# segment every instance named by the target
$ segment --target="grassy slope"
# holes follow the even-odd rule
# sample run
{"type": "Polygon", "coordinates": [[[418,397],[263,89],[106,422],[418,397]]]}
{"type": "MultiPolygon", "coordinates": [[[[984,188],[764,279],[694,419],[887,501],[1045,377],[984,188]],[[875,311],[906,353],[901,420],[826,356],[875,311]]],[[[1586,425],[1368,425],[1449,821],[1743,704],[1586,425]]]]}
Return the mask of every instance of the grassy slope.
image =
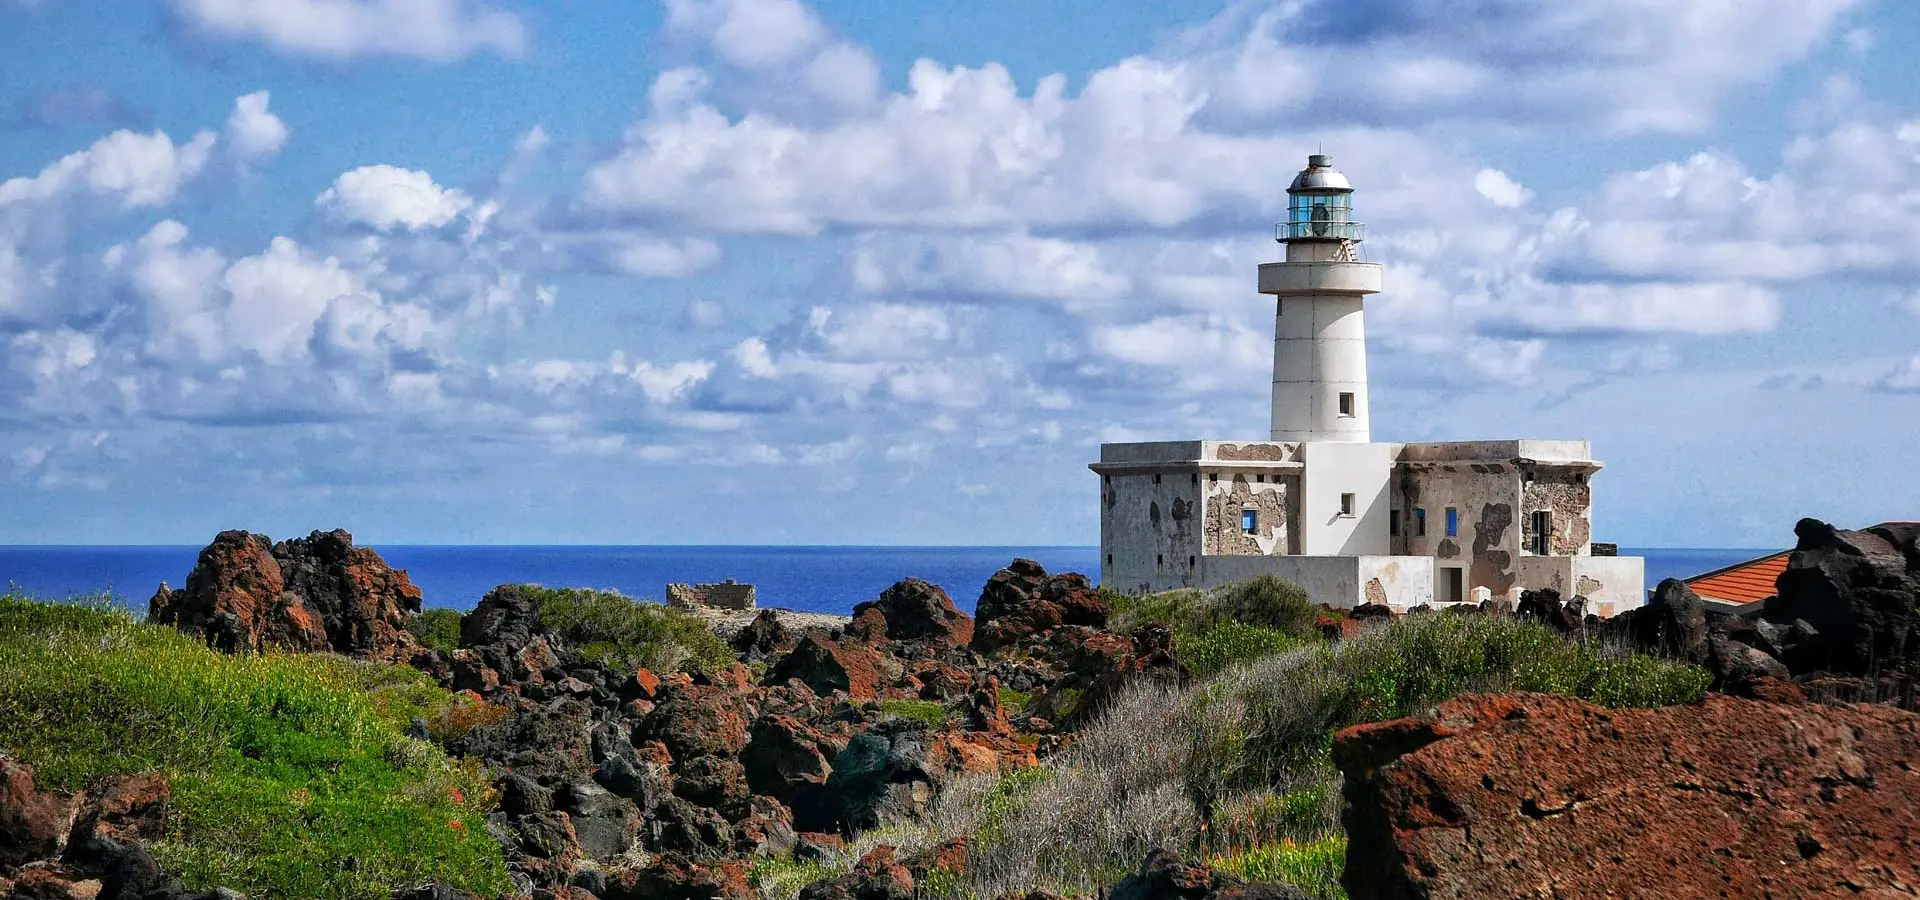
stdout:
{"type": "Polygon", "coordinates": [[[479,768],[449,761],[437,748],[402,734],[412,716],[439,718],[451,698],[414,670],[317,655],[223,656],[170,629],[139,624],[131,615],[96,604],[42,604],[9,594],[0,598],[0,747],[32,765],[41,784],[71,791],[115,776],[153,770],[167,773],[174,791],[166,838],[152,849],[163,865],[195,888],[227,886],[264,898],[385,898],[394,888],[435,878],[489,895],[508,888],[499,846],[483,829],[490,791],[479,768]]]}

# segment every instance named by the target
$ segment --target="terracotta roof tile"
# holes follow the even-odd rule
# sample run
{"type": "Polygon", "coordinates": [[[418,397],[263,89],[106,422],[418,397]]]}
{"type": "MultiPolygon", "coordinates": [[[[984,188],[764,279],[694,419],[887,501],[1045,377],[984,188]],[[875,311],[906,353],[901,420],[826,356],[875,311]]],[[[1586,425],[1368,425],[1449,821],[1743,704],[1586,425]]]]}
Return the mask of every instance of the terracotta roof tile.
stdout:
{"type": "Polygon", "coordinates": [[[1765,599],[1775,594],[1776,579],[1786,568],[1792,551],[1777,553],[1684,580],[1697,595],[1733,603],[1746,603],[1765,599]]]}

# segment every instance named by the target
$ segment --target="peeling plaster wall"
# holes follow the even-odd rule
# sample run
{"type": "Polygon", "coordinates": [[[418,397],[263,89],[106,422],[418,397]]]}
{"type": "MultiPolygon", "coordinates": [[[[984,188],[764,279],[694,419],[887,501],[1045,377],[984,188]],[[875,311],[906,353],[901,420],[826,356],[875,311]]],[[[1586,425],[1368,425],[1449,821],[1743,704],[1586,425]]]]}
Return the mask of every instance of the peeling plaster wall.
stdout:
{"type": "Polygon", "coordinates": [[[1531,468],[1531,478],[1522,484],[1521,547],[1531,554],[1534,540],[1532,512],[1540,510],[1551,511],[1550,556],[1588,555],[1590,551],[1592,502],[1591,484],[1584,470],[1542,465],[1531,468]]]}
{"type": "Polygon", "coordinates": [[[1586,598],[1588,612],[1606,618],[1646,605],[1644,557],[1528,556],[1520,560],[1519,571],[1523,582],[1528,589],[1552,588],[1568,599],[1578,596],[1586,598]]]}
{"type": "Polygon", "coordinates": [[[1204,484],[1206,495],[1203,553],[1210,555],[1287,555],[1296,542],[1290,538],[1293,528],[1290,499],[1297,495],[1297,477],[1261,473],[1214,473],[1207,476],[1204,484]],[[1242,513],[1249,508],[1256,510],[1258,533],[1250,535],[1242,531],[1242,513]]]}
{"type": "MultiPolygon", "coordinates": [[[[1393,541],[1396,553],[1437,558],[1436,578],[1443,577],[1445,568],[1464,568],[1463,583],[1468,600],[1477,588],[1484,588],[1494,597],[1506,598],[1518,585],[1515,563],[1522,549],[1514,511],[1519,502],[1519,474],[1510,463],[1461,461],[1398,467],[1393,503],[1401,518],[1401,534],[1393,541]],[[1458,511],[1456,535],[1446,534],[1446,509],[1451,507],[1458,511]],[[1417,535],[1412,510],[1426,510],[1426,535],[1417,535]]],[[[1444,597],[1444,584],[1435,582],[1435,597],[1444,597]]]]}
{"type": "Polygon", "coordinates": [[[695,610],[706,608],[739,611],[750,611],[757,608],[756,587],[751,584],[742,584],[729,579],[723,582],[697,584],[671,583],[666,586],[666,595],[669,605],[683,610],[695,610]]]}
{"type": "Polygon", "coordinates": [[[1102,476],[1101,525],[1101,584],[1129,592],[1157,591],[1196,585],[1202,533],[1201,488],[1195,473],[1185,471],[1102,476]]]}

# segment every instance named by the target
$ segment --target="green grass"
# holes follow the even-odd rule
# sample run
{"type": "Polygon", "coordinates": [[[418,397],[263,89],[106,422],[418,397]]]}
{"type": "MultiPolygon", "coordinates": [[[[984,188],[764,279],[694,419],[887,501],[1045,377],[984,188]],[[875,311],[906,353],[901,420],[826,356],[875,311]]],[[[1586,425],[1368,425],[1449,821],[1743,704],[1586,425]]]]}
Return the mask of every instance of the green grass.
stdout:
{"type": "Polygon", "coordinates": [[[451,652],[459,647],[461,615],[458,611],[444,608],[427,608],[409,618],[406,628],[424,647],[451,652]]]}
{"type": "Polygon", "coordinates": [[[611,591],[526,585],[519,587],[540,599],[540,627],[570,640],[586,656],[620,666],[645,666],[661,673],[682,670],[713,673],[728,669],[736,660],[731,651],[700,617],[653,602],[636,600],[611,591]]]}
{"type": "Polygon", "coordinates": [[[1112,592],[1105,593],[1117,629],[1126,630],[1152,622],[1173,627],[1175,657],[1203,677],[1235,665],[1320,640],[1316,624],[1320,614],[1303,590],[1272,576],[1264,576],[1207,590],[1185,589],[1135,596],[1112,592]]]}
{"type": "Polygon", "coordinates": [[[921,700],[883,700],[877,702],[876,707],[884,714],[890,717],[919,721],[936,730],[944,726],[949,718],[949,712],[946,706],[940,702],[921,700]]]}
{"type": "Polygon", "coordinates": [[[255,898],[386,898],[395,888],[434,878],[488,896],[509,889],[499,846],[483,829],[492,793],[480,768],[448,760],[435,746],[403,736],[412,716],[436,717],[450,696],[412,669],[320,655],[221,655],[170,629],[140,624],[132,614],[95,603],[43,604],[10,594],[0,598],[0,747],[35,767],[38,782],[61,790],[77,790],[119,776],[156,770],[168,776],[173,793],[165,837],[150,848],[163,867],[193,888],[233,887],[255,898]]]}
{"type": "Polygon", "coordinates": [[[1315,900],[1346,900],[1347,896],[1339,880],[1344,863],[1347,843],[1344,836],[1332,835],[1317,841],[1302,843],[1284,841],[1246,848],[1208,860],[1216,869],[1232,873],[1253,882],[1293,884],[1315,900]]]}
{"type": "Polygon", "coordinates": [[[998,691],[998,701],[1003,711],[1008,715],[1015,715],[1027,710],[1033,700],[1030,693],[1016,690],[1002,685],[998,691]]]}

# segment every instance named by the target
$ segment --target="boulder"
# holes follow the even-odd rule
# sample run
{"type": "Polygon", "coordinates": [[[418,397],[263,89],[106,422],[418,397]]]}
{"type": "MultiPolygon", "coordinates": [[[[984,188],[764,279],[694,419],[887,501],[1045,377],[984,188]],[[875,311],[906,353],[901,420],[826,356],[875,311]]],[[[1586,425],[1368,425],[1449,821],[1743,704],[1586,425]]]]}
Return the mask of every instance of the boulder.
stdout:
{"type": "Polygon", "coordinates": [[[739,693],[730,689],[675,680],[663,687],[659,704],[634,732],[635,745],[652,740],[661,742],[674,759],[682,761],[699,756],[734,756],[747,745],[747,710],[739,693]]]}
{"type": "Polygon", "coordinates": [[[849,873],[837,878],[818,881],[803,888],[799,894],[799,900],[916,900],[914,877],[907,868],[895,860],[896,848],[882,844],[870,851],[858,861],[849,873]]]}
{"type": "Polygon", "coordinates": [[[1017,642],[1023,638],[1063,624],[1102,628],[1106,627],[1109,610],[1086,577],[1076,573],[1049,575],[1041,565],[1029,559],[1015,559],[1010,565],[991,576],[976,604],[972,647],[983,652],[990,652],[1017,642]]]}
{"type": "Polygon", "coordinates": [[[829,747],[825,736],[790,715],[762,716],[753,726],[749,741],[741,756],[747,782],[754,792],[778,798],[788,798],[804,786],[824,784],[833,772],[825,754],[829,747]]]}
{"type": "Polygon", "coordinates": [[[669,853],[656,858],[644,868],[619,870],[609,875],[601,895],[604,900],[760,900],[760,893],[749,885],[747,860],[737,860],[696,863],[684,855],[669,853]]]}
{"type": "Polygon", "coordinates": [[[1251,884],[1235,875],[1216,871],[1203,864],[1189,863],[1176,853],[1164,850],[1150,852],[1139,870],[1116,883],[1109,895],[1109,900],[1307,900],[1308,895],[1293,886],[1278,884],[1251,884]]]}
{"type": "Polygon", "coordinates": [[[31,766],[0,756],[0,870],[19,866],[27,862],[59,856],[73,823],[77,807],[74,799],[35,787],[31,766]]]}
{"type": "Polygon", "coordinates": [[[1620,635],[1632,646],[1641,652],[1701,665],[1707,664],[1710,649],[1708,645],[1709,619],[1705,603],[1685,584],[1677,579],[1669,578],[1660,582],[1647,605],[1622,613],[1610,619],[1605,627],[1609,632],[1620,635]]]}
{"type": "Polygon", "coordinates": [[[501,585],[489,591],[470,612],[462,616],[460,647],[497,646],[508,652],[519,650],[540,635],[540,600],[527,585],[501,585]]]}
{"type": "Polygon", "coordinates": [[[876,827],[884,814],[909,816],[923,812],[933,795],[932,778],[926,766],[931,735],[924,723],[903,719],[886,720],[853,737],[831,761],[831,774],[821,790],[809,791],[795,802],[795,826],[803,831],[834,831],[849,833],[876,827]]]}
{"type": "Polygon", "coordinates": [[[354,547],[350,533],[336,529],[274,544],[265,536],[234,530],[220,533],[201,553],[182,590],[169,590],[164,584],[149,602],[149,620],[203,636],[209,645],[226,652],[257,651],[271,647],[299,651],[333,651],[358,656],[403,659],[417,644],[405,627],[409,616],[421,610],[421,594],[402,571],[390,568],[373,550],[354,547]]]}
{"type": "Polygon", "coordinates": [[[732,649],[742,658],[750,662],[764,659],[791,646],[794,638],[772,609],[762,609],[749,623],[734,634],[730,642],[732,649]]]}
{"type": "Polygon", "coordinates": [[[1884,707],[1773,703],[1711,695],[1700,705],[1647,709],[1605,709],[1562,696],[1466,695],[1443,703],[1432,717],[1356,726],[1337,735],[1333,760],[1345,775],[1343,822],[1350,840],[1343,883],[1354,900],[1375,898],[1553,896],[1565,898],[1648,896],[1652,884],[1666,898],[1898,895],[1920,884],[1920,839],[1912,812],[1920,798],[1920,716],[1884,707]]]}
{"type": "Polygon", "coordinates": [[[877,600],[864,602],[854,607],[855,620],[868,609],[877,609],[886,620],[886,638],[903,641],[922,641],[950,646],[965,646],[973,639],[974,619],[956,608],[947,592],[938,586],[916,578],[908,578],[894,584],[881,593],[877,600]]]}
{"type": "Polygon", "coordinates": [[[1779,626],[1804,623],[1803,632],[1784,649],[1784,662],[1796,675],[1817,671],[1867,676],[1896,669],[1920,667],[1920,580],[1920,537],[1916,526],[1894,526],[1865,531],[1842,531],[1815,519],[1802,519],[1795,527],[1797,542],[1787,567],[1776,582],[1777,595],[1765,604],[1760,617],[1779,626]]]}
{"type": "Polygon", "coordinates": [[[643,840],[649,849],[686,854],[704,858],[727,852],[735,845],[736,836],[732,825],[714,811],[676,796],[668,796],[651,809],[643,840]]]}
{"type": "Polygon", "coordinates": [[[769,671],[762,684],[771,686],[797,679],[819,694],[842,691],[854,699],[874,699],[885,682],[883,671],[884,662],[880,652],[868,644],[851,640],[833,640],[810,633],[800,641],[793,651],[782,657],[769,671]]]}

